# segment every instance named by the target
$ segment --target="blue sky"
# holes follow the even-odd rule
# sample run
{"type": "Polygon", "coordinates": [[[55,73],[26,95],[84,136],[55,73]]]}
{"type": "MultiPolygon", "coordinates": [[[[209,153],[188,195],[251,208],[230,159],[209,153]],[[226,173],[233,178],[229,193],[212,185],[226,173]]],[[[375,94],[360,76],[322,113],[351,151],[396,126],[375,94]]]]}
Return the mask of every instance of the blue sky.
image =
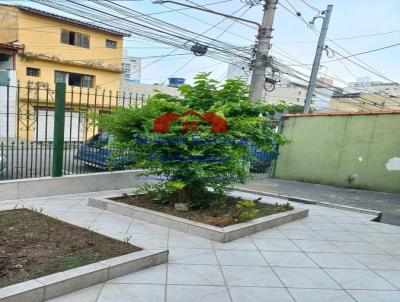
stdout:
{"type": "MultiPolygon", "coordinates": [[[[324,10],[328,4],[334,4],[328,35],[329,39],[338,39],[362,35],[394,31],[398,32],[386,35],[340,40],[334,41],[351,53],[361,52],[400,42],[400,1],[396,0],[329,0],[307,0],[308,4],[324,10]]],[[[312,64],[315,51],[317,36],[300,20],[286,11],[282,6],[278,6],[275,19],[271,54],[291,64],[296,64],[293,59],[305,64],[312,64]]],[[[206,57],[197,57],[190,62],[191,56],[183,57],[161,61],[142,69],[142,82],[148,83],[163,82],[171,75],[185,77],[190,82],[195,74],[201,69],[205,71],[212,71],[215,78],[224,79],[228,65],[206,57]]],[[[400,81],[399,71],[400,67],[400,47],[395,47],[386,50],[359,56],[363,61],[393,81],[400,81]]],[[[355,81],[355,77],[369,76],[374,80],[383,80],[378,77],[343,59],[344,66],[338,61],[321,65],[327,66],[320,69],[320,76],[332,76],[341,80],[334,83],[339,86],[344,86],[347,81],[355,81]]],[[[161,55],[169,53],[173,48],[133,37],[124,43],[130,55],[137,56],[144,56],[161,55]]],[[[159,19],[190,29],[195,32],[202,33],[211,26],[178,13],[174,12],[155,15],[159,19]]],[[[228,30],[245,38],[239,38],[227,32],[221,36],[220,40],[245,46],[252,44],[249,40],[254,41],[256,30],[236,23],[228,30]]],[[[118,2],[144,13],[155,13],[179,7],[173,4],[158,5],[146,0],[124,1],[118,2]]],[[[290,9],[290,4],[302,13],[305,20],[310,21],[316,12],[299,0],[280,0],[281,4],[290,9]]],[[[209,7],[215,10],[226,13],[231,13],[243,6],[243,2],[239,0],[234,0],[209,7]]],[[[192,10],[184,10],[185,14],[193,16],[212,24],[219,22],[223,17],[213,15],[208,13],[192,10]]],[[[255,6],[249,10],[241,17],[253,20],[260,21],[262,17],[262,6],[255,6]]],[[[44,9],[38,5],[27,1],[0,1],[7,3],[18,3],[44,9]]],[[[223,30],[214,28],[206,34],[211,37],[217,37],[223,30]]],[[[218,26],[225,29],[231,24],[233,20],[226,20],[218,26]]],[[[345,51],[328,41],[326,44],[346,55],[345,51]]],[[[309,74],[309,68],[293,67],[304,73],[309,74]]],[[[207,4],[217,0],[200,0],[196,4],[207,4]]],[[[323,55],[322,62],[338,58],[337,56],[331,59],[323,55]]],[[[148,59],[143,62],[143,67],[153,61],[148,59]]],[[[317,29],[321,27],[321,21],[316,21],[317,29]]],[[[243,8],[238,14],[243,13],[247,8],[243,8]]],[[[176,0],[183,2],[189,3],[184,0],[176,0]]]]}

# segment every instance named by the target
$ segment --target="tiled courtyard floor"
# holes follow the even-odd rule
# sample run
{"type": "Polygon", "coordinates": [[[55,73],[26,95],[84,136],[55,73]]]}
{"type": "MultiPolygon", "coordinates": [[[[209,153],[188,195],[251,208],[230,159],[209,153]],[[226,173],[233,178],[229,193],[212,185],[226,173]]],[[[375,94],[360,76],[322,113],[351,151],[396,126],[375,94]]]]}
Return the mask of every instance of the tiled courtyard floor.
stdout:
{"type": "MultiPolygon", "coordinates": [[[[51,300],[51,302],[157,302],[161,301],[174,302],[223,302],[227,301],[236,302],[345,302],[349,301],[368,302],[376,301],[389,302],[400,302],[400,227],[371,222],[372,217],[364,214],[294,203],[295,206],[310,208],[309,217],[224,244],[193,236],[163,227],[86,206],[88,196],[117,195],[120,191],[57,196],[0,202],[0,210],[11,209],[18,203],[43,209],[45,213],[71,223],[92,229],[109,236],[121,239],[131,237],[131,242],[147,249],[168,249],[170,253],[168,264],[162,265],[125,276],[51,300]]],[[[264,200],[276,201],[272,198],[265,197],[264,200]]],[[[239,193],[245,197],[252,194],[239,193]]]]}

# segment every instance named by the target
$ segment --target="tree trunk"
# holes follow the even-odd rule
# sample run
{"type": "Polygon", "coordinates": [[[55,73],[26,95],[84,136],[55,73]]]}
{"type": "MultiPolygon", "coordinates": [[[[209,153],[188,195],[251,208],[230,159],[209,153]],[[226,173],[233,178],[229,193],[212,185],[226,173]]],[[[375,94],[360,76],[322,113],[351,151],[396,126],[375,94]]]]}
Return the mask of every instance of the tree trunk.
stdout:
{"type": "Polygon", "coordinates": [[[184,188],[178,191],[177,202],[178,203],[189,203],[191,198],[191,188],[187,186],[184,187],[184,188]]]}

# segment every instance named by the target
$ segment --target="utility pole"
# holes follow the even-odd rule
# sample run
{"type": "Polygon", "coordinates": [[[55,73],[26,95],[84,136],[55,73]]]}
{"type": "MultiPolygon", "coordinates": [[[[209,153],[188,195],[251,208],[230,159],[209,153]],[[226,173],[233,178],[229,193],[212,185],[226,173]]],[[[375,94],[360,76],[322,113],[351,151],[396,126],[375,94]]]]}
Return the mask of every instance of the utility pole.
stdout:
{"type": "Polygon", "coordinates": [[[320,18],[323,18],[323,22],[322,27],[319,38],[314,60],[313,65],[306,96],[304,109],[304,113],[309,113],[313,94],[315,89],[316,82],[320,65],[321,58],[325,43],[327,32],[332,11],[334,5],[328,5],[326,11],[322,13],[326,15],[320,18]]]}
{"type": "Polygon", "coordinates": [[[258,33],[258,43],[256,49],[256,53],[251,82],[251,87],[250,96],[252,100],[256,100],[261,99],[264,90],[265,80],[265,74],[267,65],[268,53],[271,47],[270,41],[272,37],[274,15],[277,7],[278,0],[265,0],[265,4],[263,5],[264,13],[262,23],[258,33]]]}
{"type": "MultiPolygon", "coordinates": [[[[252,100],[261,99],[264,90],[265,80],[265,75],[267,64],[269,50],[271,47],[270,41],[272,37],[272,28],[275,11],[277,7],[278,0],[264,0],[265,2],[263,6],[264,12],[263,19],[261,25],[257,22],[214,11],[200,6],[194,6],[170,0],[154,0],[153,3],[163,4],[166,3],[171,3],[219,15],[232,19],[253,24],[258,27],[258,42],[256,46],[256,51],[251,82],[250,96],[252,100]]],[[[250,0],[246,0],[246,2],[253,2],[250,0]]],[[[258,3],[260,1],[254,1],[258,3]]]]}

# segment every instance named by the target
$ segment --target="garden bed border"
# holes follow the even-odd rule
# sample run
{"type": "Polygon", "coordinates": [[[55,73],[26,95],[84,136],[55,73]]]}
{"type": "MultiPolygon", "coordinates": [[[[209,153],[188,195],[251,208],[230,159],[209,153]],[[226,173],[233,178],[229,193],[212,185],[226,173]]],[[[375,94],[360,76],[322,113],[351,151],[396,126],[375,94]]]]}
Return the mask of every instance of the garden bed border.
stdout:
{"type": "Polygon", "coordinates": [[[254,219],[249,221],[228,226],[223,228],[210,225],[175,216],[136,206],[129,205],[106,198],[94,197],[89,197],[88,205],[94,207],[113,212],[122,215],[149,222],[155,224],[167,227],[190,234],[220,242],[227,242],[238,239],[245,236],[303,218],[308,216],[308,209],[295,209],[254,219]]]}
{"type": "Polygon", "coordinates": [[[149,250],[142,250],[136,252],[108,259],[91,264],[64,271],[8,286],[0,289],[0,302],[19,302],[23,301],[36,302],[41,302],[53,298],[118,277],[124,275],[167,262],[168,258],[168,250],[151,251],[149,250]]]}

